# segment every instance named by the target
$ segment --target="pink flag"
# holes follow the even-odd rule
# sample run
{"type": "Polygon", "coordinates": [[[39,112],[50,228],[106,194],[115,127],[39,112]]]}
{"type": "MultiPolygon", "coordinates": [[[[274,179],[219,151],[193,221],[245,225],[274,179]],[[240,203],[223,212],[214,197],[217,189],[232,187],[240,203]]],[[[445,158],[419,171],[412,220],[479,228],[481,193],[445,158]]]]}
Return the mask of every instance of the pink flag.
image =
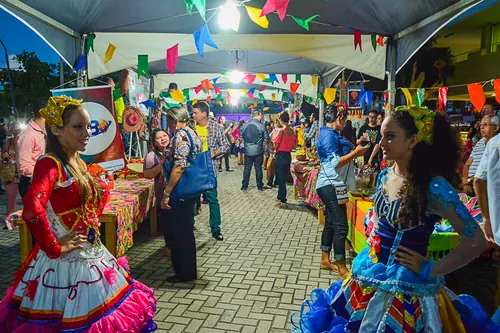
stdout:
{"type": "Polygon", "coordinates": [[[248,74],[241,80],[244,82],[249,85],[253,83],[256,77],[256,75],[252,74],[248,74]]]}
{"type": "Polygon", "coordinates": [[[282,74],[282,81],[286,84],[288,79],[288,75],[286,74],[282,74]]]}
{"type": "Polygon", "coordinates": [[[444,110],[446,109],[447,99],[447,95],[449,87],[445,87],[440,87],[438,90],[438,110],[444,110]]]}
{"type": "Polygon", "coordinates": [[[178,45],[180,44],[177,44],[172,47],[166,50],[166,67],[173,76],[178,60],[178,45]]]}
{"type": "Polygon", "coordinates": [[[195,88],[195,93],[198,94],[203,88],[201,84],[195,88]]]}
{"type": "Polygon", "coordinates": [[[262,9],[262,12],[260,16],[260,17],[264,16],[272,12],[277,11],[279,17],[282,22],[285,18],[287,9],[290,0],[268,0],[262,9]]]}
{"type": "Polygon", "coordinates": [[[222,94],[221,89],[216,86],[214,86],[214,90],[217,95],[222,94]]]}
{"type": "Polygon", "coordinates": [[[262,92],[266,90],[266,88],[267,87],[263,86],[259,88],[259,91],[262,92]]]}

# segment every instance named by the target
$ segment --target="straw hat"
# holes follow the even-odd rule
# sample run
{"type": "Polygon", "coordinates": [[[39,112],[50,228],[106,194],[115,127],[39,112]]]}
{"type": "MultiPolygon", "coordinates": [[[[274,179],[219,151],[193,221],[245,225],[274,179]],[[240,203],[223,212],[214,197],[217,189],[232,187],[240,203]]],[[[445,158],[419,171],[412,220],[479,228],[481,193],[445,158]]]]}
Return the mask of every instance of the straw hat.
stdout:
{"type": "Polygon", "coordinates": [[[132,173],[141,174],[142,174],[144,169],[143,168],[143,163],[129,163],[127,166],[127,167],[132,173]]]}
{"type": "Polygon", "coordinates": [[[124,131],[130,133],[139,131],[143,126],[144,124],[143,117],[140,110],[136,107],[132,106],[128,106],[124,111],[122,117],[122,123],[124,131]]]}

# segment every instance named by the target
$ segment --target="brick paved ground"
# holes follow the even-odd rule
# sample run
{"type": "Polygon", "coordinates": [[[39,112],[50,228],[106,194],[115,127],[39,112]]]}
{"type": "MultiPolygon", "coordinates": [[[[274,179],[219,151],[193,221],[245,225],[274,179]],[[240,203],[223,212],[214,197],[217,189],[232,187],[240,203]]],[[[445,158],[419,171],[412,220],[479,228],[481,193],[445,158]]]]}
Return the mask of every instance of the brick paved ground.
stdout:
{"type": "MultiPolygon", "coordinates": [[[[196,283],[171,285],[164,279],[172,274],[170,262],[162,257],[163,237],[153,239],[147,235],[148,226],[143,226],[134,236],[135,244],[128,254],[133,276],[155,289],[158,300],[158,309],[155,319],[161,332],[287,332],[291,327],[289,319],[291,314],[300,309],[300,305],[312,289],[317,287],[326,288],[337,279],[336,274],[319,270],[321,228],[311,210],[293,202],[289,210],[283,210],[273,207],[277,190],[258,192],[255,187],[255,179],[252,175],[249,192],[240,192],[242,172],[240,167],[233,173],[221,173],[219,179],[219,196],[223,219],[222,225],[225,241],[217,242],[209,235],[208,207],[203,204],[203,211],[196,221],[196,233],[198,252],[198,279],[196,283]]],[[[474,294],[491,312],[495,288],[496,268],[481,261],[459,272],[449,279],[452,285],[460,291],[474,294]],[[472,272],[481,273],[472,280],[472,272]]],[[[17,232],[0,230],[0,294],[4,294],[19,263],[19,249],[17,232]]],[[[0,214],[3,219],[5,204],[0,201],[0,214]]],[[[293,197],[289,188],[288,198],[293,197]]]]}

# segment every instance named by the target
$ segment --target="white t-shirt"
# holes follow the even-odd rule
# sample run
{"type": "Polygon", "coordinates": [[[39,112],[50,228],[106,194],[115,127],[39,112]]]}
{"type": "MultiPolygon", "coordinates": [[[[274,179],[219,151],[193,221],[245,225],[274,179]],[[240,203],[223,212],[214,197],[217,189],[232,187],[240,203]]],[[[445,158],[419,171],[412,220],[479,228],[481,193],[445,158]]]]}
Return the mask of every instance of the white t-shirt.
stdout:
{"type": "Polygon", "coordinates": [[[487,181],[488,205],[489,205],[490,221],[494,237],[496,243],[500,245],[500,134],[489,140],[480,163],[475,174],[475,177],[487,181]]]}

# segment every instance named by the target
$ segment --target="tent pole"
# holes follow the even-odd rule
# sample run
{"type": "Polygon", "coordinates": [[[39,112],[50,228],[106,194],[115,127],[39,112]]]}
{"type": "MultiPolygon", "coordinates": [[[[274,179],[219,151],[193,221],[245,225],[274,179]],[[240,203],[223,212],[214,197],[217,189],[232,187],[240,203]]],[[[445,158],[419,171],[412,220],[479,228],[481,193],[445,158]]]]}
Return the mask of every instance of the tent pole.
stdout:
{"type": "Polygon", "coordinates": [[[62,58],[60,58],[59,67],[59,73],[60,85],[64,85],[64,62],[62,58]]]}
{"type": "MultiPolygon", "coordinates": [[[[319,125],[320,127],[324,126],[324,101],[322,97],[319,101],[319,125]]],[[[319,77],[318,88],[318,92],[322,90],[324,90],[324,78],[321,74],[319,77]]]]}
{"type": "Polygon", "coordinates": [[[390,40],[388,44],[388,51],[389,55],[388,58],[388,69],[389,67],[388,76],[388,83],[389,101],[388,110],[391,111],[395,108],[396,92],[396,81],[397,59],[397,42],[394,40],[390,40]]]}

